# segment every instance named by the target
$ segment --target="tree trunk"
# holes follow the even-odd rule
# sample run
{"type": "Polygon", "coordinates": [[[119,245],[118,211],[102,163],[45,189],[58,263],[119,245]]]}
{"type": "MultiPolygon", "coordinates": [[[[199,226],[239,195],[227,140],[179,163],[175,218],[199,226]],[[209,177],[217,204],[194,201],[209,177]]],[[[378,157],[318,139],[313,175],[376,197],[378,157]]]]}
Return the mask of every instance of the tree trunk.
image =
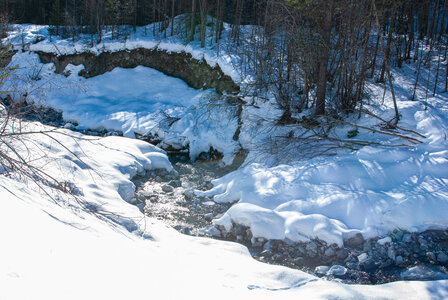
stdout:
{"type": "Polygon", "coordinates": [[[386,67],[386,61],[388,61],[390,56],[390,51],[395,23],[396,10],[394,4],[391,15],[390,20],[387,42],[386,47],[384,53],[384,60],[383,64],[379,81],[384,82],[385,80],[384,75],[385,77],[386,67]]]}
{"type": "Polygon", "coordinates": [[[317,87],[316,96],[316,108],[315,115],[325,115],[325,100],[326,92],[327,74],[327,70],[329,58],[330,47],[330,43],[332,24],[333,14],[334,12],[335,0],[329,0],[326,6],[326,10],[324,18],[323,30],[322,34],[323,44],[320,55],[319,60],[319,67],[317,87]]]}
{"type": "Polygon", "coordinates": [[[196,26],[195,21],[196,7],[195,9],[196,4],[196,0],[192,0],[192,9],[190,21],[190,36],[189,40],[190,42],[194,40],[195,32],[195,28],[196,26]]]}

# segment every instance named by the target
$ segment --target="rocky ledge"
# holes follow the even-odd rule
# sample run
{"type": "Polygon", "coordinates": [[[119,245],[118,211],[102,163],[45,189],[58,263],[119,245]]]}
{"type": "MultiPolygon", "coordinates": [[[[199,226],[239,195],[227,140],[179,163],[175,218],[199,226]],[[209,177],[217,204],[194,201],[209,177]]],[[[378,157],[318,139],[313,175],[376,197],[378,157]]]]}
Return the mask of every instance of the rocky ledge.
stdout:
{"type": "Polygon", "coordinates": [[[224,74],[218,65],[212,67],[204,60],[195,59],[191,54],[184,52],[170,52],[156,48],[152,49],[139,48],[132,50],[126,50],[114,52],[104,52],[98,55],[90,53],[82,53],[70,55],[58,55],[40,51],[35,51],[39,56],[42,63],[54,63],[56,68],[55,73],[62,74],[68,64],[77,65],[84,65],[84,70],[78,75],[88,78],[100,75],[110,71],[117,67],[128,68],[134,68],[138,66],[143,66],[153,68],[167,75],[182,79],[190,86],[197,89],[216,89],[217,93],[237,94],[240,90],[238,85],[234,82],[230,76],[224,74]]]}

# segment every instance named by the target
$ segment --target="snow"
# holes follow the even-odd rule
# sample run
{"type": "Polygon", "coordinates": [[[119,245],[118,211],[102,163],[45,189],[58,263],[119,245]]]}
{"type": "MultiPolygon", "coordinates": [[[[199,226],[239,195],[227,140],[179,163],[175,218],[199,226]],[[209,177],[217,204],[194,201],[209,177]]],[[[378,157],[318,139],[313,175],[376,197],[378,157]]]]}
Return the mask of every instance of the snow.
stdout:
{"type": "Polygon", "coordinates": [[[212,90],[207,91],[190,88],[184,81],[166,75],[153,69],[140,66],[133,69],[116,68],[102,75],[87,79],[77,76],[84,66],[68,65],[64,73],[71,74],[67,77],[55,74],[53,64],[41,64],[36,53],[20,52],[13,56],[10,66],[21,66],[15,72],[13,77],[3,85],[2,90],[14,90],[27,91],[27,99],[62,111],[64,120],[78,123],[78,129],[103,129],[121,131],[125,136],[134,137],[136,133],[141,135],[156,134],[162,139],[162,143],[178,149],[189,145],[191,159],[195,159],[201,152],[209,152],[210,146],[224,154],[224,163],[230,164],[239,146],[233,139],[237,126],[233,108],[223,109],[219,104],[222,99],[212,90]],[[162,128],[159,124],[168,116],[177,121],[170,127],[162,128]],[[40,80],[32,80],[36,75],[38,69],[40,80]],[[215,101],[217,106],[209,105],[209,101],[215,101]]]}
{"type": "Polygon", "coordinates": [[[187,299],[226,299],[233,297],[248,299],[290,299],[295,296],[310,299],[338,298],[343,299],[394,299],[399,298],[442,299],[447,296],[448,281],[420,282],[398,282],[377,286],[350,286],[322,280],[300,271],[261,263],[252,259],[246,248],[238,244],[208,239],[184,236],[156,220],[146,217],[135,207],[126,202],[118,192],[120,185],[131,183],[130,178],[134,175],[156,167],[172,169],[163,151],[138,140],[120,137],[93,138],[70,132],[64,129],[54,129],[34,123],[23,127],[35,131],[44,130],[75,151],[77,156],[72,155],[60,144],[42,134],[31,135],[26,143],[32,153],[46,150],[49,155],[36,161],[44,166],[48,172],[60,180],[69,180],[82,191],[82,195],[74,197],[50,188],[47,190],[53,199],[41,191],[31,182],[16,176],[0,176],[0,266],[0,299],[115,299],[147,297],[161,299],[176,299],[180,297],[187,299]],[[87,168],[81,160],[92,168],[87,168]]]}

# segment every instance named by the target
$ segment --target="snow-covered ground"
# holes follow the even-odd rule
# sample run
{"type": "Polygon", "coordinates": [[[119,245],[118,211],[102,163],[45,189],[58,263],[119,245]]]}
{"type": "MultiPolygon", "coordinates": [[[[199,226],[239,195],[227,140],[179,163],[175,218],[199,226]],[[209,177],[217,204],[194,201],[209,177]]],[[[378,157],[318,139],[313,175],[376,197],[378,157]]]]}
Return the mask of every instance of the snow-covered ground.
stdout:
{"type": "MultiPolygon", "coordinates": [[[[414,66],[405,64],[403,68],[394,70],[395,89],[400,115],[399,126],[420,133],[423,137],[409,132],[396,130],[388,133],[403,135],[420,140],[421,144],[413,145],[404,139],[360,129],[355,139],[385,145],[381,146],[365,146],[356,151],[340,149],[331,156],[322,156],[294,160],[294,155],[300,158],[301,145],[292,138],[290,144],[271,155],[267,149],[259,146],[267,141],[274,147],[275,136],[287,136],[292,127],[277,127],[267,131],[272,122],[258,116],[266,115],[268,104],[260,103],[259,108],[247,108],[242,119],[253,121],[243,124],[241,143],[254,150],[249,156],[245,167],[214,181],[214,188],[206,192],[197,192],[198,195],[214,196],[215,202],[237,202],[226,214],[214,222],[228,229],[235,223],[251,227],[254,236],[270,239],[289,239],[293,241],[307,241],[316,238],[341,246],[345,240],[360,232],[366,238],[384,236],[396,229],[414,232],[419,232],[429,229],[448,229],[448,96],[440,88],[434,97],[430,91],[426,99],[426,88],[418,87],[415,101],[411,99],[415,79],[414,66]],[[288,163],[278,165],[271,158],[283,156],[288,163]],[[257,147],[267,151],[258,157],[257,147]]],[[[384,104],[379,106],[375,100],[365,108],[387,120],[393,119],[393,105],[391,97],[387,91],[384,104]]],[[[351,123],[380,130],[382,121],[365,115],[360,119],[352,117],[351,123]]],[[[330,137],[350,141],[347,134],[354,126],[340,125],[328,132],[330,137]]],[[[370,83],[371,99],[381,99],[383,95],[383,85],[370,83]]],[[[311,151],[321,151],[317,143],[311,151]]],[[[294,136],[302,134],[299,130],[294,136]]]]}
{"type": "MultiPolygon", "coordinates": [[[[31,182],[15,177],[0,176],[0,287],[0,299],[121,299],[125,298],[190,299],[227,299],[231,297],[250,299],[290,299],[294,297],[304,297],[308,299],[398,299],[442,299],[447,297],[448,281],[420,282],[399,282],[378,286],[350,286],[322,280],[299,271],[257,262],[251,258],[246,248],[237,244],[201,238],[194,238],[182,235],[158,221],[143,216],[137,208],[124,200],[133,194],[130,178],[134,175],[153,168],[171,168],[166,156],[158,149],[138,140],[121,137],[91,138],[59,129],[50,134],[77,154],[76,158],[60,144],[41,134],[32,135],[26,144],[32,153],[40,154],[42,149],[48,151],[48,155],[37,161],[45,170],[58,179],[70,182],[78,188],[79,192],[76,198],[56,190],[46,189],[52,198],[46,195],[31,182]]],[[[37,124],[30,124],[32,130],[45,130],[52,129],[37,124]]]]}

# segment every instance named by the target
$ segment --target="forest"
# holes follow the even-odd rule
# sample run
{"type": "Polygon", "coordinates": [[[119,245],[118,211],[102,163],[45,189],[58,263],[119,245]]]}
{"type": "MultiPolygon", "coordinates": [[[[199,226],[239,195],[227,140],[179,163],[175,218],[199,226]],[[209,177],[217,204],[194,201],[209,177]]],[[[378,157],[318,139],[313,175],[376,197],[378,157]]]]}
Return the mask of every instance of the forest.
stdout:
{"type": "MultiPolygon", "coordinates": [[[[183,31],[187,43],[199,36],[201,47],[205,47],[207,41],[218,42],[224,22],[231,24],[231,34],[226,41],[221,41],[227,48],[231,48],[243,58],[244,68],[256,76],[256,81],[247,94],[261,96],[268,91],[285,113],[279,122],[287,124],[296,121],[290,116],[307,108],[314,108],[317,115],[348,113],[362,109],[363,101],[368,100],[369,95],[365,88],[367,80],[372,78],[378,82],[386,82],[395,102],[390,68],[412,61],[419,63],[418,73],[421,65],[429,66],[437,73],[435,83],[424,82],[429,93],[435,93],[437,84],[443,83],[446,91],[448,68],[446,63],[447,1],[439,0],[401,0],[397,1],[381,0],[363,0],[359,1],[339,0],[213,0],[133,0],[129,1],[117,0],[32,0],[1,0],[2,22],[45,24],[52,25],[52,34],[68,36],[75,40],[82,34],[91,34],[91,44],[100,43],[104,32],[112,32],[113,37],[126,39],[128,32],[140,25],[158,22],[159,26],[153,28],[154,34],[162,38],[173,35],[175,31],[183,31]],[[185,13],[182,28],[169,20],[185,13]],[[246,25],[254,25],[249,33],[241,29],[246,25]],[[423,54],[423,47],[430,49],[423,54]]],[[[391,124],[396,124],[399,119],[398,108],[391,124]]],[[[413,96],[417,87],[423,81],[417,76],[413,96]]]]}

